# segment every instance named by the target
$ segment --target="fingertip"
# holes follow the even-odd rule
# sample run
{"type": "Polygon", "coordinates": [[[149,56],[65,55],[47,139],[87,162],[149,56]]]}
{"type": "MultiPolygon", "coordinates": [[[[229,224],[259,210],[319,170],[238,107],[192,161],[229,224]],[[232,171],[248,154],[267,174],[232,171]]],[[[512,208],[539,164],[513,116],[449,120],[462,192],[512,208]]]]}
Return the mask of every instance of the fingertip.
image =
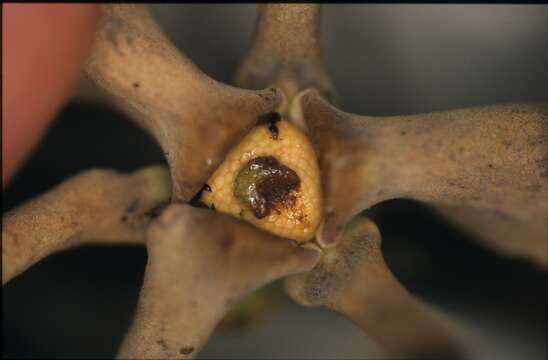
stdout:
{"type": "Polygon", "coordinates": [[[3,4],[3,25],[2,38],[3,42],[2,127],[2,183],[4,188],[16,169],[27,156],[69,95],[72,87],[80,75],[82,64],[86,57],[92,42],[99,18],[100,10],[98,4],[3,4]]]}

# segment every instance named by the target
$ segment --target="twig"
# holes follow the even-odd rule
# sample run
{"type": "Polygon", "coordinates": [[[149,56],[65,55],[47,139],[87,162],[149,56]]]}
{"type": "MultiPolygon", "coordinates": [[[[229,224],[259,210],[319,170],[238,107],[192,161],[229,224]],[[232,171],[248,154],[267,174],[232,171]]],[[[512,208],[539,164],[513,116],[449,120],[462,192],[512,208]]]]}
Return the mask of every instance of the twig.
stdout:
{"type": "Polygon", "coordinates": [[[146,213],[162,203],[168,201],[171,189],[167,168],[154,166],[143,169],[128,175],[122,175],[110,170],[88,170],[64,182],[48,192],[8,212],[2,219],[2,284],[4,284],[43,258],[57,251],[92,242],[105,244],[122,243],[144,243],[144,229],[150,218],[146,213]]]}
{"type": "Polygon", "coordinates": [[[263,91],[253,91],[234,88],[215,81],[204,74],[169,42],[144,6],[125,5],[103,5],[103,18],[86,69],[88,75],[102,88],[107,91],[117,105],[128,113],[160,143],[168,162],[172,176],[174,200],[190,201],[221,162],[229,149],[236,145],[262,114],[275,111],[281,101],[281,94],[274,87],[263,91]]]}
{"type": "Polygon", "coordinates": [[[320,4],[268,4],[260,6],[253,45],[240,66],[236,78],[236,84],[246,88],[259,89],[274,85],[281,88],[289,101],[301,90],[308,88],[317,88],[325,98],[332,102],[336,102],[334,87],[326,71],[321,58],[320,27],[321,13],[320,4]]]}
{"type": "Polygon", "coordinates": [[[410,198],[429,203],[441,210],[464,227],[480,235],[485,244],[504,253],[528,258],[543,266],[548,265],[548,187],[546,181],[548,174],[548,106],[540,104],[514,104],[496,105],[409,116],[375,117],[358,116],[337,110],[319,97],[313,90],[302,93],[295,105],[308,126],[313,141],[319,150],[325,201],[326,224],[320,240],[325,246],[335,241],[344,224],[361,211],[387,199],[396,198],[410,198]]]}
{"type": "Polygon", "coordinates": [[[118,354],[118,358],[189,358],[195,356],[217,324],[235,302],[256,288],[283,276],[309,270],[315,265],[319,257],[317,251],[300,248],[282,239],[261,231],[248,224],[223,214],[184,205],[172,205],[164,211],[160,217],[151,224],[147,239],[147,245],[149,257],[135,320],[126,337],[118,354]]]}
{"type": "Polygon", "coordinates": [[[351,319],[392,356],[413,359],[456,359],[462,357],[462,350],[444,325],[434,320],[427,308],[406,291],[395,278],[386,266],[380,250],[381,237],[377,228],[368,218],[358,217],[347,225],[341,241],[331,248],[324,250],[320,263],[310,272],[288,278],[286,282],[286,288],[291,296],[299,303],[306,306],[325,306],[341,313],[351,319]]]}

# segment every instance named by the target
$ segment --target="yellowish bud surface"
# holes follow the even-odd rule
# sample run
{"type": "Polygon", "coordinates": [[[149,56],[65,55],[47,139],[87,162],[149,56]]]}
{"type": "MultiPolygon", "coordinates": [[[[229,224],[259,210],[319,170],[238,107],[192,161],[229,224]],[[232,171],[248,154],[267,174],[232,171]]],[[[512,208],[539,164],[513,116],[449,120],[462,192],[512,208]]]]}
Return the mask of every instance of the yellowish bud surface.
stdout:
{"type": "Polygon", "coordinates": [[[276,235],[301,242],[312,240],[322,219],[322,200],[319,167],[314,149],[305,133],[287,121],[282,120],[272,125],[257,125],[246,136],[229,154],[207,183],[211,191],[203,191],[201,201],[211,208],[245,220],[264,230],[276,235]],[[242,188],[247,189],[248,199],[242,196],[242,188]],[[278,185],[281,183],[291,184],[285,190],[278,185]],[[262,202],[262,211],[257,210],[257,202],[262,202]],[[266,158],[270,161],[259,163],[266,158]],[[295,181],[295,172],[298,177],[295,181]],[[268,164],[274,167],[268,168],[268,164]]]}

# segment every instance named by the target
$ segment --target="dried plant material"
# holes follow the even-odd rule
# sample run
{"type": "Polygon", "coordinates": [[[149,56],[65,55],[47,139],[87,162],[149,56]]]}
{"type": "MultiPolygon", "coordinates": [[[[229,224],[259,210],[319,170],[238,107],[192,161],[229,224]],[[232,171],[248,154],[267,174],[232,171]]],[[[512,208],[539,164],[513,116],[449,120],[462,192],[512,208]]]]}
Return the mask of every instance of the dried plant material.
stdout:
{"type": "Polygon", "coordinates": [[[432,204],[462,226],[478,235],[485,244],[502,253],[527,258],[543,266],[548,265],[548,187],[546,183],[548,175],[548,106],[540,104],[512,104],[488,106],[418,115],[382,117],[357,116],[337,110],[312,91],[307,91],[295,102],[310,131],[311,138],[318,149],[325,199],[325,228],[320,240],[325,247],[335,241],[344,224],[360,211],[386,199],[409,198],[432,204]]]}
{"type": "Polygon", "coordinates": [[[246,331],[254,331],[253,327],[259,323],[274,315],[276,309],[280,307],[286,297],[278,281],[258,289],[254,291],[233,306],[218,325],[217,330],[227,335],[236,335],[244,333],[246,331]]]}
{"type": "Polygon", "coordinates": [[[336,245],[324,250],[320,261],[312,271],[286,278],[286,289],[292,298],[299,303],[306,306],[325,306],[346,316],[358,325],[390,355],[398,358],[421,359],[455,359],[462,358],[462,351],[445,326],[430,315],[430,310],[418,301],[401,286],[386,266],[380,250],[381,237],[374,223],[364,217],[358,216],[345,227],[344,234],[336,245]]]}
{"type": "Polygon", "coordinates": [[[222,214],[185,205],[171,205],[151,224],[147,239],[147,245],[149,257],[135,320],[117,356],[121,358],[189,358],[195,356],[217,324],[237,301],[256,288],[283,276],[310,270],[318,262],[319,252],[301,248],[283,241],[244,222],[222,214]]]}
{"type": "Polygon", "coordinates": [[[173,196],[175,200],[189,201],[223,160],[226,154],[253,126],[260,115],[276,110],[281,101],[281,94],[274,87],[263,91],[253,91],[234,88],[215,81],[203,73],[168,41],[144,6],[125,5],[103,5],[103,18],[86,69],[87,73],[102,89],[106,90],[117,105],[128,113],[160,143],[169,164],[173,183],[173,196]]]}
{"type": "Polygon", "coordinates": [[[260,124],[250,131],[246,136],[228,155],[226,159],[207,182],[208,187],[202,193],[202,201],[209,207],[245,220],[260,228],[279,236],[299,241],[308,241],[314,236],[322,218],[322,197],[320,185],[320,175],[315,152],[306,134],[285,120],[260,124]]]}
{"type": "MultiPolygon", "coordinates": [[[[336,98],[333,85],[326,71],[321,59],[320,29],[321,11],[319,4],[265,4],[260,6],[253,45],[241,65],[236,77],[236,84],[246,88],[259,89],[274,85],[282,90],[290,102],[300,90],[308,88],[317,88],[323,96],[333,102],[336,98]]],[[[280,110],[285,113],[285,109],[280,110]]]]}
{"type": "Polygon", "coordinates": [[[71,247],[91,242],[108,244],[117,243],[144,243],[144,230],[150,218],[148,213],[160,204],[169,200],[171,186],[167,168],[155,166],[146,168],[127,175],[123,175],[111,170],[88,170],[64,182],[48,192],[4,214],[2,221],[2,285],[51,253],[71,247]]]}

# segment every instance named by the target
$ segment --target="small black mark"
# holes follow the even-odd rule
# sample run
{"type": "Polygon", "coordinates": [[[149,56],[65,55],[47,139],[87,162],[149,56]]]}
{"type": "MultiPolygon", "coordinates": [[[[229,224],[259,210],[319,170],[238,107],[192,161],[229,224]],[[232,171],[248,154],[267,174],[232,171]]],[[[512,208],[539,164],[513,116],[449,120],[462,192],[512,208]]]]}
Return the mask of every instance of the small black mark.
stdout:
{"type": "Polygon", "coordinates": [[[168,347],[166,343],[163,339],[161,339],[157,341],[157,344],[159,344],[165,352],[166,351],[168,350],[168,347]]]}
{"type": "Polygon", "coordinates": [[[211,188],[208,184],[204,184],[202,188],[196,193],[190,201],[190,205],[195,207],[202,208],[210,208],[202,201],[201,200],[202,194],[204,191],[209,192],[211,192],[211,188]]]}
{"type": "Polygon", "coordinates": [[[139,203],[139,199],[134,199],[130,204],[126,210],[126,213],[131,213],[137,210],[139,203]]]}
{"type": "Polygon", "coordinates": [[[157,217],[161,214],[162,210],[166,208],[167,207],[169,203],[167,202],[162,202],[157,205],[146,212],[144,215],[150,217],[148,218],[153,219],[157,217]]]}
{"type": "Polygon", "coordinates": [[[271,133],[271,136],[273,140],[274,140],[278,139],[279,131],[279,130],[276,125],[272,124],[271,123],[268,128],[271,133]]]}
{"type": "Polygon", "coordinates": [[[489,163],[491,164],[488,164],[489,169],[490,168],[493,168],[493,164],[489,163]]]}
{"type": "Polygon", "coordinates": [[[141,85],[137,82],[133,83],[133,85],[134,88],[139,88],[140,86],[141,85]]]}
{"type": "Polygon", "coordinates": [[[408,133],[406,131],[402,130],[400,133],[401,136],[404,136],[408,133]]]}
{"type": "Polygon", "coordinates": [[[184,346],[179,350],[180,354],[187,355],[188,355],[194,352],[195,350],[196,349],[192,346],[184,346]]]}
{"type": "Polygon", "coordinates": [[[277,112],[270,112],[259,116],[259,117],[257,121],[257,125],[268,125],[268,130],[271,132],[271,136],[273,140],[274,140],[278,139],[279,131],[278,127],[275,124],[281,120],[281,115],[277,112]]]}
{"type": "Polygon", "coordinates": [[[130,215],[138,208],[139,204],[139,199],[137,198],[133,200],[132,201],[129,206],[128,206],[124,212],[124,213],[120,219],[122,222],[126,222],[128,219],[128,215],[130,215]]]}

